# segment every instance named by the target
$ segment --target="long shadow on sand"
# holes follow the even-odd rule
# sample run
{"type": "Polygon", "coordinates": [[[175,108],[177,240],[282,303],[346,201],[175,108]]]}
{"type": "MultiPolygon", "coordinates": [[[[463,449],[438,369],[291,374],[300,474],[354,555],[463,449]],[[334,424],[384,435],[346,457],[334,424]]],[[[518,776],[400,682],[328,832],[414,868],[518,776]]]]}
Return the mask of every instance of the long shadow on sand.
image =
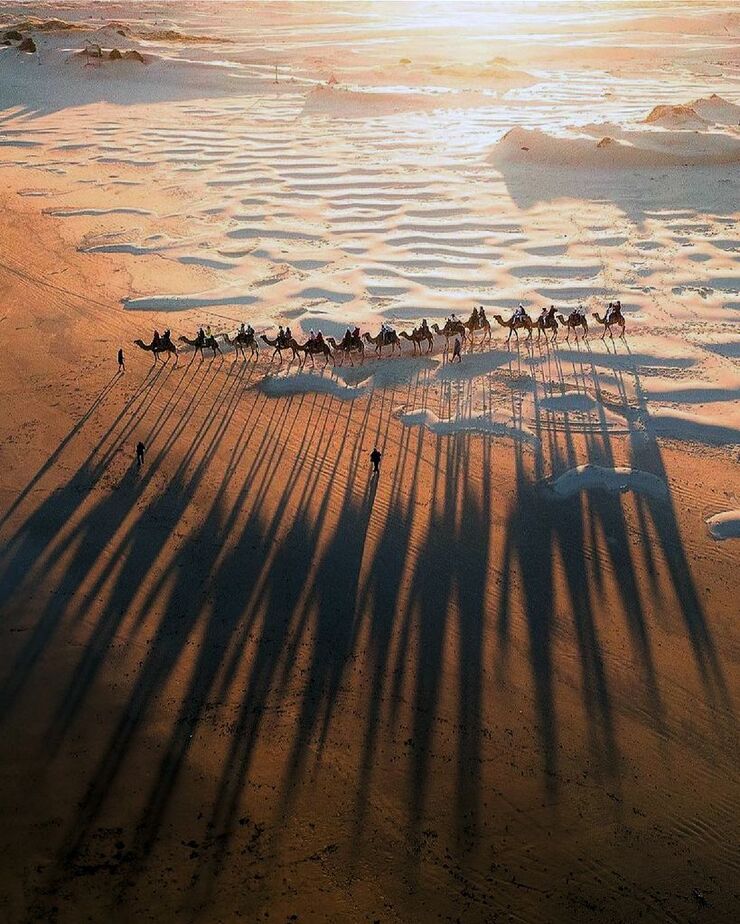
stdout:
{"type": "MultiPolygon", "coordinates": [[[[168,813],[178,800],[198,731],[206,732],[213,703],[234,700],[209,802],[208,831],[218,846],[202,864],[201,893],[215,888],[240,819],[243,796],[258,749],[269,746],[273,714],[292,703],[293,712],[275,791],[281,828],[294,816],[297,795],[319,773],[335,723],[346,708],[345,693],[363,667],[351,827],[360,844],[378,780],[378,751],[407,720],[405,813],[410,874],[438,764],[433,750],[442,707],[443,679],[450,676],[449,639],[454,636],[454,817],[460,853],[476,845],[481,817],[484,682],[489,614],[495,617],[499,676],[507,674],[514,616],[521,611],[526,628],[544,787],[552,795],[558,788],[558,715],[555,696],[554,641],[559,622],[572,621],[590,748],[604,777],[620,778],[620,748],[599,625],[599,597],[609,571],[618,577],[619,600],[641,680],[641,709],[658,731],[664,718],[650,640],[650,611],[638,574],[656,575],[655,535],[709,699],[727,710],[730,702],[670,501],[635,497],[641,541],[634,545],[621,496],[599,492],[555,502],[542,485],[547,459],[553,474],[582,462],[574,425],[535,404],[535,429],[545,445],[537,453],[514,441],[515,494],[504,519],[502,560],[493,562],[490,523],[496,479],[492,440],[483,440],[481,469],[471,467],[473,436],[444,437],[402,427],[395,470],[382,473],[390,487],[381,491],[362,466],[369,443],[390,444],[392,413],[399,403],[425,408],[430,370],[404,375],[368,400],[340,401],[327,394],[302,394],[276,400],[258,393],[244,413],[240,401],[251,374],[247,364],[226,376],[220,363],[151,371],[66,483],[33,506],[34,488],[84,428],[84,419],[18,500],[13,528],[0,554],[0,601],[12,613],[38,582],[52,584],[28,637],[11,658],[0,684],[0,720],[11,729],[22,692],[42,680],[38,662],[66,630],[80,626],[96,600],[98,616],[63,683],[41,749],[52,759],[88,714],[94,684],[108,666],[114,640],[150,636],[95,764],[82,768],[83,793],[75,807],[65,807],[67,827],[52,880],[62,884],[87,846],[151,717],[186,660],[189,666],[168,709],[172,719],[148,757],[148,770],[131,824],[129,882],[144,868],[168,813]],[[151,448],[146,470],[126,472],[117,490],[89,495],[124,442],[144,429],[151,448]],[[177,462],[164,488],[149,499],[163,463],[177,447],[177,462]],[[196,498],[200,502],[197,524],[175,542],[175,530],[196,498]],[[611,537],[605,557],[595,554],[598,535],[611,537]],[[560,587],[567,595],[566,612],[555,611],[560,587]],[[502,580],[490,603],[496,575],[502,580]]],[[[486,370],[509,384],[514,423],[540,361],[525,368],[514,349],[486,370]]],[[[659,446],[649,432],[629,429],[633,465],[666,479],[659,446]]],[[[628,424],[636,409],[628,402],[628,375],[640,406],[639,362],[626,353],[613,363],[628,424]]],[[[478,382],[449,372],[440,376],[442,412],[470,400],[478,382]]],[[[606,419],[586,437],[587,461],[615,464],[606,419]]],[[[572,360],[577,380],[598,393],[598,362],[584,346],[572,360]]],[[[557,349],[548,358],[567,388],[557,349]]],[[[105,393],[90,411],[100,414],[105,393]]]]}

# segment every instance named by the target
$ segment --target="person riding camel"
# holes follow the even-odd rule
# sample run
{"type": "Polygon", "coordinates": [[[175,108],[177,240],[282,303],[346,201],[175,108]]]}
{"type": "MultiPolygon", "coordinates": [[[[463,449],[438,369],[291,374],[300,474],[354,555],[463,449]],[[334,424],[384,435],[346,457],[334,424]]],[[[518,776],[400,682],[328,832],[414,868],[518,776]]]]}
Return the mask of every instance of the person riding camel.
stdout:
{"type": "Polygon", "coordinates": [[[255,333],[254,329],[251,325],[247,325],[246,331],[246,335],[251,338],[253,338],[255,333]]]}
{"type": "Polygon", "coordinates": [[[205,344],[205,334],[203,328],[204,327],[200,327],[196,339],[196,345],[200,347],[205,344]]]}
{"type": "Polygon", "coordinates": [[[423,318],[419,329],[422,335],[427,336],[430,334],[429,329],[426,318],[423,318]]]}
{"type": "Polygon", "coordinates": [[[472,311],[470,319],[470,323],[474,328],[478,326],[479,322],[479,316],[477,307],[474,307],[472,311]]]}
{"type": "Polygon", "coordinates": [[[479,315],[478,315],[480,327],[481,326],[485,327],[488,323],[484,308],[481,306],[479,310],[479,315]]]}
{"type": "Polygon", "coordinates": [[[393,336],[395,332],[394,328],[388,323],[384,321],[381,325],[381,331],[383,339],[383,344],[386,345],[392,342],[393,336]]]}
{"type": "Polygon", "coordinates": [[[280,346],[284,346],[286,343],[285,333],[284,329],[282,325],[280,325],[278,330],[277,341],[280,346]]]}
{"type": "Polygon", "coordinates": [[[163,333],[161,339],[162,343],[167,344],[171,344],[171,331],[168,327],[163,333]]]}
{"type": "Polygon", "coordinates": [[[284,341],[287,346],[293,338],[291,330],[289,326],[285,328],[284,337],[284,341]]]}
{"type": "Polygon", "coordinates": [[[152,348],[155,349],[159,348],[161,341],[159,332],[155,329],[153,333],[152,342],[152,348]]]}
{"type": "Polygon", "coordinates": [[[573,314],[582,318],[586,318],[586,311],[583,305],[579,305],[574,309],[573,314]]]}
{"type": "Polygon", "coordinates": [[[324,341],[322,331],[318,329],[314,342],[316,347],[324,348],[324,341]]]}
{"type": "Polygon", "coordinates": [[[245,326],[244,322],[241,322],[239,329],[239,334],[245,334],[245,326]]]}
{"type": "Polygon", "coordinates": [[[513,319],[515,321],[522,321],[528,316],[524,307],[520,302],[514,314],[513,319]]]}
{"type": "Polygon", "coordinates": [[[352,332],[352,339],[357,340],[359,340],[361,335],[360,332],[360,327],[356,326],[352,332]]]}
{"type": "Polygon", "coordinates": [[[210,341],[212,337],[212,332],[211,327],[209,324],[206,328],[206,338],[210,341]]]}

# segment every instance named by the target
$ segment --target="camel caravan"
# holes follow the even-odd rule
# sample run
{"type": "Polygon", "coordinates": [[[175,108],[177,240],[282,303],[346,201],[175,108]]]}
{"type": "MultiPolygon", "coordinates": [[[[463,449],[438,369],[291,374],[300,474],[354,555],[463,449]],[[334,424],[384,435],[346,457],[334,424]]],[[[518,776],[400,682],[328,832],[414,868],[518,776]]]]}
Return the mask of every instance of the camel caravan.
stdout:
{"type": "MultiPolygon", "coordinates": [[[[492,327],[482,306],[473,310],[468,320],[464,322],[451,313],[442,328],[435,322],[430,327],[425,319],[411,331],[396,330],[385,321],[376,335],[361,332],[359,327],[348,328],[340,341],[311,330],[306,341],[301,343],[293,336],[290,327],[280,327],[274,339],[264,334],[257,336],[251,325],[241,324],[235,335],[224,333],[212,334],[210,327],[200,328],[195,338],[180,336],[177,341],[193,347],[193,357],[197,354],[204,360],[206,350],[210,351],[212,359],[222,354],[217,337],[235,348],[234,362],[240,357],[246,361],[248,349],[250,358],[259,359],[260,341],[272,349],[271,362],[276,359],[281,362],[285,353],[302,368],[309,357],[315,367],[315,357],[323,357],[325,366],[331,361],[348,359],[353,366],[355,354],[362,364],[367,349],[372,346],[376,357],[382,357],[384,348],[391,355],[402,354],[402,340],[412,343],[413,355],[433,352],[435,335],[444,338],[446,353],[452,341],[458,355],[461,344],[492,343],[492,327]]],[[[508,329],[507,344],[513,334],[518,342],[520,332],[526,332],[525,341],[532,341],[536,329],[538,345],[543,337],[546,344],[557,343],[560,327],[565,329],[567,343],[573,333],[576,340],[588,337],[589,327],[585,309],[581,305],[566,316],[556,311],[554,304],[542,309],[539,316],[533,319],[521,303],[508,320],[497,314],[492,317],[499,325],[508,329]]],[[[603,328],[601,340],[608,334],[614,339],[614,328],[618,329],[620,338],[625,336],[625,323],[621,301],[609,302],[603,317],[596,311],[591,317],[603,328]]],[[[174,354],[177,363],[178,350],[168,329],[161,335],[155,330],[150,344],[138,339],[133,342],[144,351],[151,352],[156,364],[160,355],[174,354]]]]}

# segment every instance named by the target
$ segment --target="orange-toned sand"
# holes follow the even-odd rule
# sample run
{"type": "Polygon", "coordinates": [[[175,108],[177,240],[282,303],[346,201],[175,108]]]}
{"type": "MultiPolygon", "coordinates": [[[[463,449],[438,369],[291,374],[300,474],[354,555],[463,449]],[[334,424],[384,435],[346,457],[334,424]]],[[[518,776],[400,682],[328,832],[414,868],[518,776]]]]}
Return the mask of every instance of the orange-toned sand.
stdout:
{"type": "MultiPolygon", "coordinates": [[[[54,220],[5,193],[0,214],[3,359],[0,365],[0,599],[2,610],[0,657],[0,921],[99,921],[723,921],[737,905],[738,757],[735,710],[738,695],[737,544],[712,540],[704,522],[720,497],[737,506],[738,473],[726,450],[662,442],[633,430],[585,434],[537,422],[543,450],[502,437],[444,436],[399,422],[395,409],[425,404],[414,374],[348,402],[326,393],[273,397],[256,388],[268,364],[196,361],[156,368],[130,342],[149,333],[147,320],[120,309],[132,286],[123,256],[78,253],[60,237],[54,220]],[[554,501],[539,479],[573,460],[632,466],[667,478],[670,498],[592,492],[554,501]],[[368,454],[377,441],[384,450],[381,478],[370,482],[368,454]],[[145,467],[137,472],[133,447],[140,438],[148,445],[145,467]],[[118,345],[126,347],[127,373],[115,375],[118,345]]],[[[457,384],[439,381],[435,409],[461,402],[457,384]]],[[[614,393],[631,389],[637,360],[615,373],[614,393]]],[[[508,375],[520,375],[514,349],[508,375]]]]}

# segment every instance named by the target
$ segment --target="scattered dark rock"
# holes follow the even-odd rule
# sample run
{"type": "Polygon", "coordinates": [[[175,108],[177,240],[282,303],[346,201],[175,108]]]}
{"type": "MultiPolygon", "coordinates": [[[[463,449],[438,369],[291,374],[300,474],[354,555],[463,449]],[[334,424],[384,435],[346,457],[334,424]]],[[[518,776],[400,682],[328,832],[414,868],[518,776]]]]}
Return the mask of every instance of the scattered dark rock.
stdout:
{"type": "Polygon", "coordinates": [[[407,58],[402,58],[398,61],[400,65],[407,65],[411,64],[411,59],[407,58]]]}
{"type": "Polygon", "coordinates": [[[19,31],[15,30],[9,30],[4,33],[4,39],[12,41],[22,41],[23,37],[19,31]]]}
{"type": "Polygon", "coordinates": [[[127,60],[135,60],[141,63],[145,63],[143,55],[139,51],[132,49],[133,50],[128,50],[123,53],[123,58],[127,60]]]}
{"type": "Polygon", "coordinates": [[[31,37],[26,37],[28,38],[23,39],[17,47],[19,51],[30,53],[34,53],[38,50],[34,41],[31,37]]]}
{"type": "Polygon", "coordinates": [[[109,54],[109,58],[112,60],[123,60],[123,55],[117,48],[112,48],[109,54]]]}

